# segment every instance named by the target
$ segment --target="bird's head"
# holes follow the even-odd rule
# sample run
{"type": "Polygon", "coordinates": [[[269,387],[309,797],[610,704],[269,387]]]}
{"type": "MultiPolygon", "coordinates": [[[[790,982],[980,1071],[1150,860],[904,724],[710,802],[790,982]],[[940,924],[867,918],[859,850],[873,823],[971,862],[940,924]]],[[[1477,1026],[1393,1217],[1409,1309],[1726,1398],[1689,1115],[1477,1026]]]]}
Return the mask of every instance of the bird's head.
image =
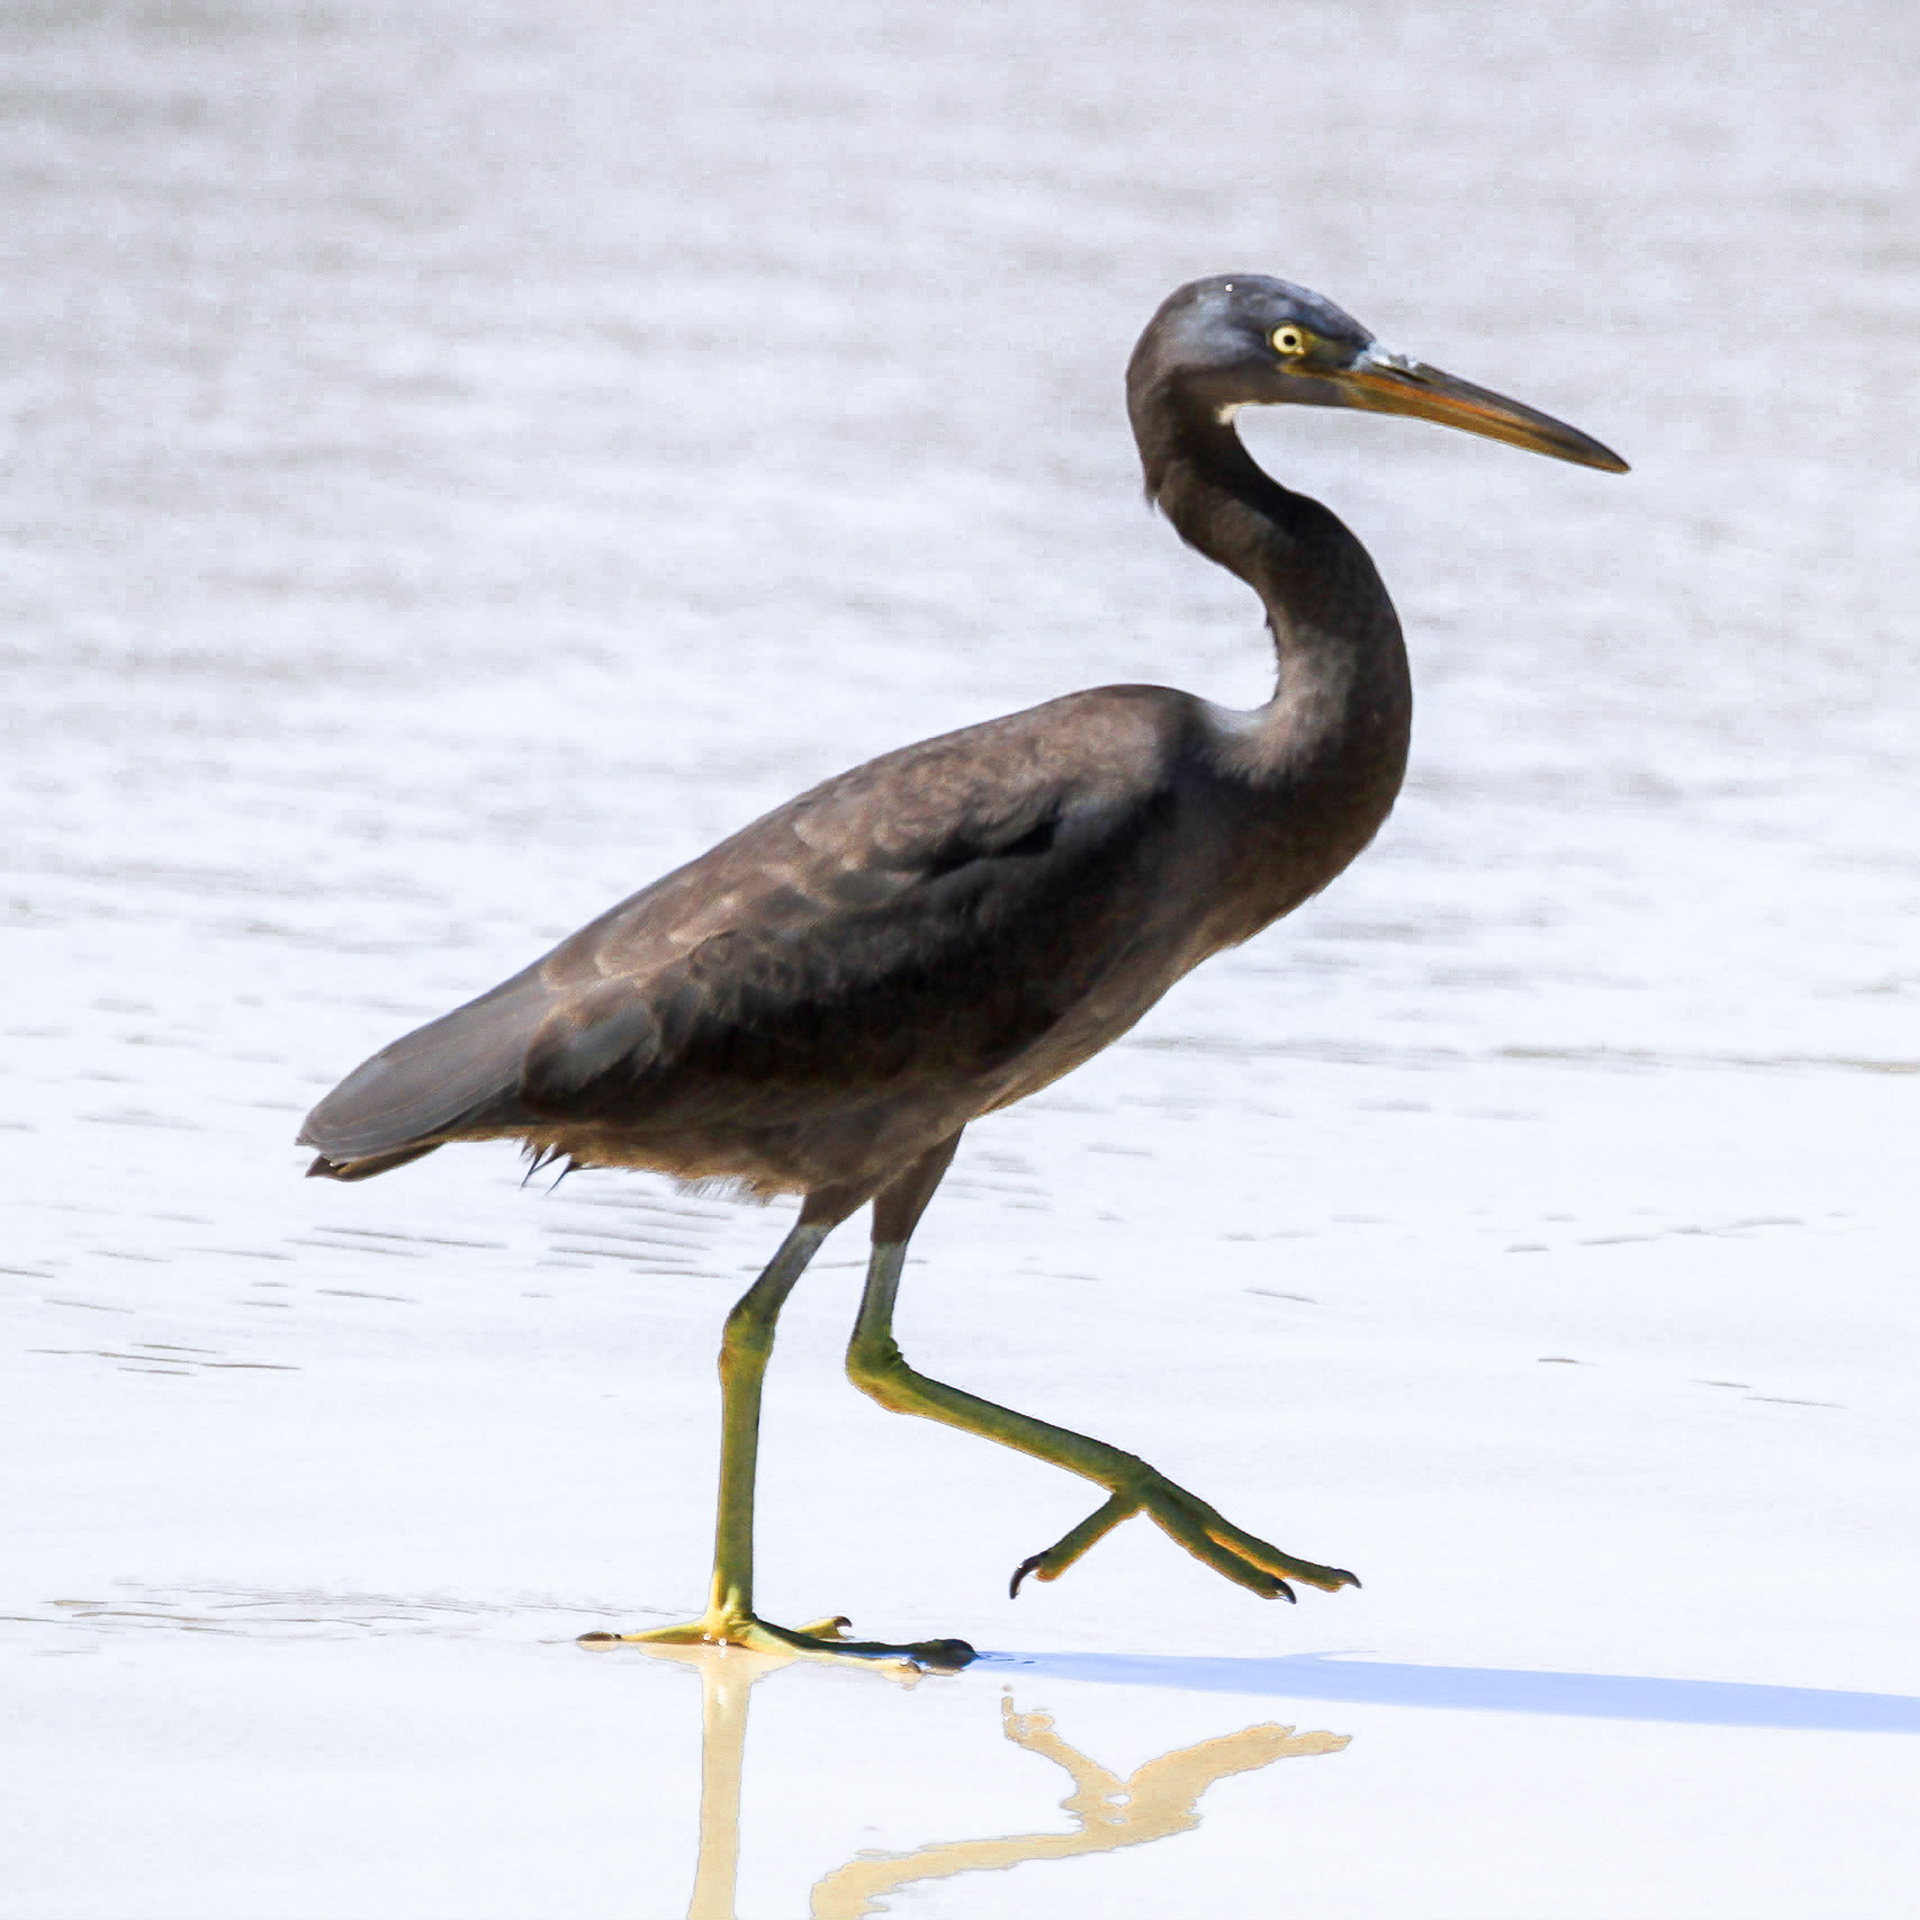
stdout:
{"type": "Polygon", "coordinates": [[[1270,276],[1233,273],[1192,282],[1172,293],[1149,323],[1128,366],[1128,393],[1136,424],[1141,426],[1153,397],[1171,397],[1224,423],[1243,406],[1295,404],[1346,407],[1425,419],[1586,466],[1623,473],[1627,464],[1598,441],[1557,419],[1383,348],[1368,330],[1322,295],[1270,276]]]}

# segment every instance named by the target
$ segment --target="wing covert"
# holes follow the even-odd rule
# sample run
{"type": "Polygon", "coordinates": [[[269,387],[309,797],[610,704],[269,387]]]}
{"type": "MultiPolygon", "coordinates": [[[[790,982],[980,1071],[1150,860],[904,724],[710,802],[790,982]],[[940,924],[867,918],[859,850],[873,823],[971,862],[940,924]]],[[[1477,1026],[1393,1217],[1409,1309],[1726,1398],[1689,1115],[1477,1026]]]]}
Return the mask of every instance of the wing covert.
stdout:
{"type": "Polygon", "coordinates": [[[1177,801],[1160,727],[1144,753],[1136,724],[1124,752],[1047,756],[1027,729],[1003,722],[886,756],[792,802],[567,941],[542,969],[557,1001],[529,1047],[519,1090],[529,1112],[643,1126],[711,1122],[747,1112],[764,1122],[913,1085],[987,1073],[1043,1036],[1129,946],[1120,884],[1177,801]]]}

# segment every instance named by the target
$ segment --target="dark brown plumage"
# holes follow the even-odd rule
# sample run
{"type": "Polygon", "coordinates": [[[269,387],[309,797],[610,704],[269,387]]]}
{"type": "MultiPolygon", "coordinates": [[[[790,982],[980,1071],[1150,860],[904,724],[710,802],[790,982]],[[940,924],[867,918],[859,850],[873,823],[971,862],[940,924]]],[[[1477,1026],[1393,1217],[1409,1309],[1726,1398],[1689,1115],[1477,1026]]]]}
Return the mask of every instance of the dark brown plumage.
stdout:
{"type": "MultiPolygon", "coordinates": [[[[1263,925],[1334,874],[1384,814],[1390,784],[1365,808],[1333,809],[1273,849],[1272,799],[1256,784],[1222,772],[1219,730],[1199,700],[1144,686],[1086,693],[888,755],[792,801],[578,932],[527,972],[380,1053],[315,1110],[304,1135],[323,1155],[315,1171],[353,1176],[371,1162],[459,1138],[514,1137],[588,1164],[653,1166],[685,1179],[734,1179],[761,1193],[853,1185],[869,1191],[972,1118],[1044,1086],[1124,1031],[1192,964],[1263,925]]],[[[1397,773],[1405,735],[1405,696],[1381,715],[1381,752],[1397,773]]]]}
{"type": "MultiPolygon", "coordinates": [[[[1227,276],[1188,285],[1164,303],[1129,365],[1128,402],[1150,495],[1189,544],[1245,580],[1262,599],[1279,661],[1275,698],[1248,714],[1157,686],[1118,686],[1082,693],[888,754],[803,794],[607,913],[510,981],[381,1051],[313,1109],[300,1138],[318,1150],[310,1172],[348,1181],[388,1170],[450,1141],[511,1137],[537,1154],[807,1196],[799,1232],[821,1232],[891,1186],[876,1214],[876,1242],[902,1249],[965,1124],[1051,1083],[1126,1032],[1188,969],[1280,918],[1333,879],[1371,839],[1392,806],[1405,766],[1411,703],[1405,651],[1392,605],[1362,545],[1328,510],[1269,479],[1241,446],[1231,416],[1243,404],[1347,405],[1430,417],[1590,465],[1619,468],[1618,459],[1570,427],[1381,350],[1363,328],[1316,294],[1260,276],[1227,276]]],[[[915,1377],[890,1402],[1003,1437],[1115,1487],[1141,1463],[994,1409],[915,1377]]],[[[1276,1569],[1336,1586],[1351,1577],[1265,1551],[1229,1572],[1261,1592],[1283,1591],[1276,1569]]],[[[866,1385],[882,1397],[895,1269],[878,1280],[866,1385]]],[[[769,1270],[765,1329],[812,1247],[769,1270]]],[[[1049,1579],[1099,1534],[1066,1552],[1031,1561],[1049,1579]]]]}

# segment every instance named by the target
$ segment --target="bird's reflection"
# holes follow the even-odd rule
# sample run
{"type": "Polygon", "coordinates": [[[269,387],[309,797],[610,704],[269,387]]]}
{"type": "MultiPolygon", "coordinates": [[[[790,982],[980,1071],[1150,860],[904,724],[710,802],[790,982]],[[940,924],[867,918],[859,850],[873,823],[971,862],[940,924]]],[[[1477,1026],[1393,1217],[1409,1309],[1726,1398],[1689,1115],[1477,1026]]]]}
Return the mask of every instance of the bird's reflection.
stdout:
{"type": "MultiPolygon", "coordinates": [[[[1006,1739],[1061,1766],[1074,1783],[1071,1795],[1059,1804],[1074,1819],[1074,1829],[932,1843],[902,1855],[864,1851],[815,1883],[811,1903],[812,1920],[855,1920],[880,1911],[878,1896],[915,1882],[1151,1843],[1198,1826],[1197,1802],[1215,1781],[1287,1758],[1340,1751],[1351,1737],[1264,1723],[1161,1755],[1122,1779],[1059,1737],[1047,1712],[1018,1712],[1011,1697],[1002,1697],[1001,1708],[1006,1739]]],[[[749,1694],[754,1683],[789,1662],[739,1649],[653,1646],[647,1654],[696,1668],[704,1693],[700,1849],[688,1920],[734,1920],[742,1768],[749,1694]]]]}

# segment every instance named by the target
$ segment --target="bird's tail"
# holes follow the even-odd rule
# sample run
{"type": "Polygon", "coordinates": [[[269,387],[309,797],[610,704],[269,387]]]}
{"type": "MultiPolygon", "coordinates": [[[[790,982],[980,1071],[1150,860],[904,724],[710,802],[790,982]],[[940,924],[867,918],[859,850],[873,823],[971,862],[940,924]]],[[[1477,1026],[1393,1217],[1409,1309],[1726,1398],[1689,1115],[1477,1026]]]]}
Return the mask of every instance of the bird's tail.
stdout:
{"type": "Polygon", "coordinates": [[[519,1114],[518,1086],[525,1049],[554,1000],[536,965],[479,998],[397,1040],[358,1067],[309,1113],[297,1139],[317,1151],[308,1176],[353,1181],[375,1176],[424,1156],[448,1140],[510,1131],[519,1114]]]}

